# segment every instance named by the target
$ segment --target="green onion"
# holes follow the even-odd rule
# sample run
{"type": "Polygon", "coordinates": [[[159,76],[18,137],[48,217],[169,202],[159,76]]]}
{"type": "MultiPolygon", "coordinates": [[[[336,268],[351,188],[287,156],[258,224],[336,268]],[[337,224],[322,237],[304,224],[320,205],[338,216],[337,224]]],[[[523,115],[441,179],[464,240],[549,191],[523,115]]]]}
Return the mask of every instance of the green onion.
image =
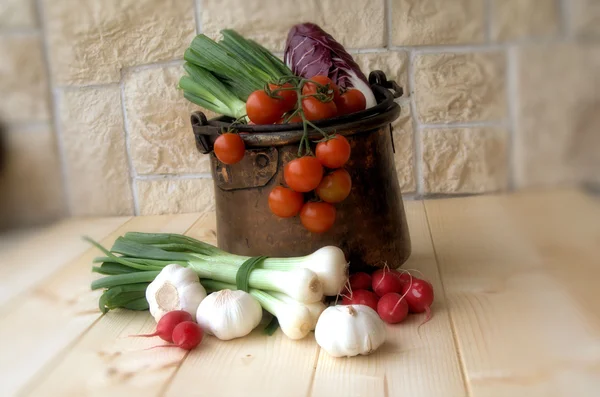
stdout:
{"type": "MultiPolygon", "coordinates": [[[[169,252],[151,245],[144,245],[120,237],[112,248],[113,252],[127,255],[127,257],[117,256],[109,252],[98,244],[93,242],[99,249],[108,254],[110,261],[134,268],[138,272],[132,273],[107,276],[92,283],[92,288],[96,289],[137,282],[152,281],[158,274],[157,268],[161,269],[168,264],[175,261],[194,270],[202,278],[207,278],[232,283],[236,283],[239,267],[225,264],[211,257],[197,254],[177,252],[169,252]],[[211,258],[214,260],[208,260],[204,258],[211,258]]],[[[312,303],[321,300],[323,295],[322,285],[315,273],[305,268],[297,268],[289,271],[275,270],[255,269],[248,275],[248,283],[250,287],[281,292],[289,295],[300,302],[312,303]]]]}
{"type": "MultiPolygon", "coordinates": [[[[128,256],[152,259],[167,259],[170,255],[172,260],[182,255],[181,249],[185,247],[187,251],[181,259],[186,260],[200,259],[205,261],[221,263],[239,267],[251,257],[230,254],[211,245],[186,236],[174,234],[151,234],[130,232],[116,240],[111,251],[128,256]],[[151,248],[162,247],[161,249],[167,251],[176,248],[176,252],[167,255],[163,253],[162,257],[157,257],[151,248]]],[[[343,252],[338,247],[326,246],[307,256],[292,258],[267,258],[256,267],[271,270],[288,271],[300,268],[306,268],[316,273],[323,285],[323,291],[325,295],[334,296],[338,294],[344,286],[347,280],[347,263],[343,252]]]]}
{"type": "Polygon", "coordinates": [[[280,60],[274,56],[266,49],[255,42],[246,39],[233,30],[222,30],[223,39],[218,43],[202,34],[195,37],[184,54],[185,63],[184,67],[188,75],[180,79],[179,86],[184,92],[184,97],[190,101],[209,110],[238,119],[245,115],[245,102],[250,94],[254,91],[262,89],[270,82],[274,82],[283,77],[293,75],[290,69],[280,60]]]}
{"type": "Polygon", "coordinates": [[[184,91],[184,96],[189,100],[205,108],[215,112],[237,118],[244,116],[246,112],[244,103],[230,91],[213,75],[205,69],[186,63],[183,68],[188,72],[189,76],[183,76],[180,80],[179,85],[184,91]]]}

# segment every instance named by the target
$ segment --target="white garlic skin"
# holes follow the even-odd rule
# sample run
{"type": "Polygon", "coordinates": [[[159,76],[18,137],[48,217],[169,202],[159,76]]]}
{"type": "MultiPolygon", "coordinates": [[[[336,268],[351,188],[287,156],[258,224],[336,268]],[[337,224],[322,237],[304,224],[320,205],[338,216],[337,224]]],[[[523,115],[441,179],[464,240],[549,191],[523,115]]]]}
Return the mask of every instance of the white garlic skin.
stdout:
{"type": "Polygon", "coordinates": [[[320,316],[315,329],[315,338],[320,347],[333,357],[350,357],[358,355],[369,355],[385,342],[386,336],[386,328],[384,323],[376,312],[368,306],[362,305],[338,305],[328,307],[320,316]]]}
{"type": "Polygon", "coordinates": [[[258,302],[249,294],[243,291],[226,289],[209,294],[199,305],[196,314],[196,319],[201,328],[210,334],[222,340],[229,340],[247,335],[260,323],[262,316],[262,308],[258,302]]]}
{"type": "Polygon", "coordinates": [[[163,268],[159,274],[150,284],[147,288],[145,295],[149,305],[149,311],[157,323],[167,312],[177,310],[183,310],[189,313],[194,317],[198,307],[201,302],[206,296],[206,291],[199,281],[199,277],[193,270],[177,264],[169,264],[163,268]]]}

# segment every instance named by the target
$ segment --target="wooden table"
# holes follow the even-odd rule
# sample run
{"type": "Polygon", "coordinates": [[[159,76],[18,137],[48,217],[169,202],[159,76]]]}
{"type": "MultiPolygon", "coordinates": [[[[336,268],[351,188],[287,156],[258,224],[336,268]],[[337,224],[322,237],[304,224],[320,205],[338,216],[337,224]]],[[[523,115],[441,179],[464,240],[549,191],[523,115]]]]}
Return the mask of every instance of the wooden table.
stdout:
{"type": "Polygon", "coordinates": [[[116,237],[128,231],[178,232],[215,243],[215,214],[196,214],[123,218],[69,219],[45,228],[4,236],[0,241],[0,395],[72,396],[382,396],[600,396],[600,200],[576,191],[562,191],[405,202],[414,252],[404,268],[421,270],[433,283],[436,293],[433,320],[417,330],[423,316],[413,315],[405,323],[388,327],[388,340],[374,355],[347,359],[332,359],[316,345],[313,335],[299,341],[290,341],[279,331],[271,338],[256,330],[248,337],[224,342],[208,336],[197,350],[187,353],[178,349],[143,350],[161,340],[126,337],[131,334],[151,332],[155,324],[147,312],[112,311],[102,316],[97,308],[98,293],[89,291],[91,261],[98,253],[79,238],[84,233],[110,246],[116,237]]]}

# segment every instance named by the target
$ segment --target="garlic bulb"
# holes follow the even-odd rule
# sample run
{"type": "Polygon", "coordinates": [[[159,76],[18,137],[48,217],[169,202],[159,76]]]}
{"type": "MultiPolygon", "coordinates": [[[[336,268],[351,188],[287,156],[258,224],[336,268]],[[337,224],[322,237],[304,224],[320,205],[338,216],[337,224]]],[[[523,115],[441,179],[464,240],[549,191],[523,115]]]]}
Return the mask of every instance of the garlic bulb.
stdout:
{"type": "Polygon", "coordinates": [[[260,304],[249,294],[240,290],[233,290],[225,289],[210,294],[201,302],[197,310],[196,317],[197,323],[208,333],[213,335],[222,340],[228,340],[247,335],[260,323],[262,316],[262,309],[260,304]]]}
{"type": "Polygon", "coordinates": [[[168,312],[176,310],[183,310],[194,316],[200,303],[206,296],[206,292],[203,286],[200,284],[198,275],[191,269],[175,264],[166,265],[150,285],[146,288],[146,299],[149,305],[149,310],[154,319],[158,322],[162,316],[168,312]]]}
{"type": "Polygon", "coordinates": [[[385,341],[386,333],[385,324],[373,309],[364,305],[340,305],[328,307],[320,316],[315,330],[315,338],[318,344],[329,354],[334,357],[338,357],[362,355],[367,355],[376,350],[385,341]]]}

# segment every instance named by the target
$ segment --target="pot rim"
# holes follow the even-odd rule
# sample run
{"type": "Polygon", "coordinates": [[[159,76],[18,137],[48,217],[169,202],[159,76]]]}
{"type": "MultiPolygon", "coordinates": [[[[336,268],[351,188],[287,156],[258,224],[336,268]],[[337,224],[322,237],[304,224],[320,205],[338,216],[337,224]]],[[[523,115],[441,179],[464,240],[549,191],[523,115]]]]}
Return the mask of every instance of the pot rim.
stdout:
{"type": "MultiPolygon", "coordinates": [[[[382,71],[377,70],[370,73],[369,82],[377,101],[377,105],[365,110],[348,115],[333,118],[313,123],[327,133],[334,133],[349,136],[370,131],[392,122],[400,115],[400,106],[393,100],[403,95],[403,89],[393,81],[388,81],[385,75],[382,71]]],[[[289,124],[257,125],[236,125],[235,129],[248,147],[263,147],[280,146],[300,142],[303,135],[302,123],[293,123],[289,124]]],[[[191,122],[198,150],[205,154],[211,152],[214,142],[219,135],[231,126],[233,119],[226,116],[219,117],[208,120],[202,112],[198,111],[191,114],[191,122]]],[[[318,138],[323,136],[317,131],[311,128],[308,134],[309,138],[318,138]]]]}

